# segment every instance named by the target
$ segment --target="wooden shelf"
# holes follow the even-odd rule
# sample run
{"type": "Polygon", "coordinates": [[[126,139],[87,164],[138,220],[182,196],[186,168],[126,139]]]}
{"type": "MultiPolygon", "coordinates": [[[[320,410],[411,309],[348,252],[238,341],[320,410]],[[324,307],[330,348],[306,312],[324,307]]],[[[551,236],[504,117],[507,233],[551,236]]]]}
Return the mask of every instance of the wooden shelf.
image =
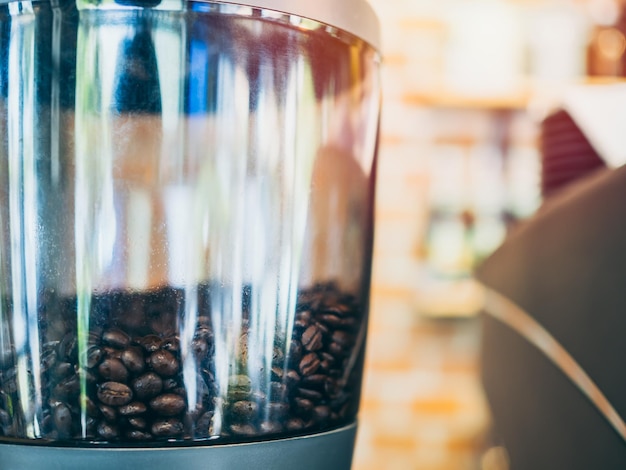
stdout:
{"type": "Polygon", "coordinates": [[[510,110],[523,109],[528,106],[532,93],[528,88],[523,88],[517,92],[504,95],[483,96],[479,96],[467,94],[459,94],[446,91],[442,91],[429,93],[408,93],[404,95],[402,100],[404,104],[411,106],[469,109],[504,110],[510,110]]]}
{"type": "Polygon", "coordinates": [[[618,77],[584,77],[569,84],[565,83],[559,85],[535,83],[529,81],[519,86],[517,90],[506,94],[495,94],[491,96],[485,96],[457,93],[448,90],[444,88],[430,91],[408,92],[402,96],[402,103],[409,106],[467,109],[502,110],[519,110],[527,108],[533,98],[548,95],[557,91],[563,91],[569,85],[580,85],[599,86],[626,83],[626,78],[618,77]]]}

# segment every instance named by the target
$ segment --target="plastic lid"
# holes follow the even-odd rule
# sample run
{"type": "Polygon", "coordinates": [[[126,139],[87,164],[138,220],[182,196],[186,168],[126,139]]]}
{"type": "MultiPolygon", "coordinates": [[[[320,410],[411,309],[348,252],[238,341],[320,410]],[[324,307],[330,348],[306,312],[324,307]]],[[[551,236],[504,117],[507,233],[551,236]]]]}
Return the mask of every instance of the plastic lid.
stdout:
{"type": "Polygon", "coordinates": [[[245,0],[232,2],[228,1],[216,0],[221,3],[232,3],[282,12],[307,18],[339,28],[360,38],[367,42],[380,51],[380,26],[378,18],[371,5],[365,0],[245,0]]]}

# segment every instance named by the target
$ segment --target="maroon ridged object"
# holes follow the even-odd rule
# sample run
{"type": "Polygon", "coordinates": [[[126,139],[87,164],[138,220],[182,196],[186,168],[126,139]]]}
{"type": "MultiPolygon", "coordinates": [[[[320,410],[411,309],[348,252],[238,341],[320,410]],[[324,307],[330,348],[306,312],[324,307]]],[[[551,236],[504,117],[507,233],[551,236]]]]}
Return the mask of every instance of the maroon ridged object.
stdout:
{"type": "Polygon", "coordinates": [[[607,167],[584,134],[567,112],[563,110],[559,110],[547,117],[541,124],[541,137],[540,148],[542,161],[541,178],[541,189],[543,198],[547,198],[574,181],[589,174],[598,169],[607,167]]]}

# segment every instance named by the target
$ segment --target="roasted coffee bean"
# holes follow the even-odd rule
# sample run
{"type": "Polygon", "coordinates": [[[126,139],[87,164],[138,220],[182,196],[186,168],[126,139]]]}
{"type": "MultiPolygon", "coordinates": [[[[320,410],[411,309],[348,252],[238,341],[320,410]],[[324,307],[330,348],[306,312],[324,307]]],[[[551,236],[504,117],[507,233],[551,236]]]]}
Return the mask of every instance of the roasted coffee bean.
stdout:
{"type": "Polygon", "coordinates": [[[320,367],[319,371],[323,372],[327,372],[333,367],[334,363],[334,361],[330,361],[326,359],[322,359],[320,363],[320,367]]]}
{"type": "Polygon", "coordinates": [[[315,373],[318,369],[321,362],[318,357],[315,353],[310,353],[303,357],[299,365],[299,369],[303,376],[311,375],[315,373]]]}
{"type": "Polygon", "coordinates": [[[0,425],[3,429],[9,426],[11,422],[11,417],[9,413],[3,409],[0,409],[0,425]]]}
{"type": "Polygon", "coordinates": [[[212,428],[213,412],[204,412],[198,419],[196,425],[196,429],[198,437],[209,437],[212,433],[212,428]]]}
{"type": "Polygon", "coordinates": [[[340,392],[331,400],[329,404],[334,411],[338,411],[342,409],[348,401],[350,399],[350,395],[349,394],[344,392],[340,392]]]}
{"type": "MultiPolygon", "coordinates": [[[[98,423],[96,419],[89,417],[86,421],[86,425],[85,430],[86,434],[84,437],[87,439],[92,440],[96,437],[97,433],[97,425],[98,423]]],[[[77,439],[83,439],[83,436],[78,436],[77,439]]]]}
{"type": "Polygon", "coordinates": [[[97,432],[100,436],[106,440],[113,440],[119,438],[119,431],[116,425],[107,423],[102,421],[97,427],[97,432]]]}
{"type": "Polygon", "coordinates": [[[115,422],[117,419],[117,412],[116,408],[102,404],[98,407],[104,419],[109,422],[115,422]]]}
{"type": "Polygon", "coordinates": [[[300,388],[299,390],[298,388],[298,393],[301,397],[306,398],[315,402],[319,401],[323,398],[323,394],[321,392],[314,390],[304,388],[300,388]]]}
{"type": "Polygon", "coordinates": [[[180,342],[178,338],[176,337],[169,337],[162,342],[161,347],[162,348],[173,353],[176,353],[180,351],[180,342]]]}
{"type": "Polygon", "coordinates": [[[53,369],[56,365],[58,360],[58,355],[56,350],[46,350],[42,355],[41,361],[42,372],[46,372],[53,369]]]}
{"type": "Polygon", "coordinates": [[[148,441],[152,439],[154,437],[149,433],[145,432],[141,430],[137,430],[133,429],[126,432],[125,437],[130,440],[133,441],[148,441]]]}
{"type": "Polygon", "coordinates": [[[323,336],[327,336],[328,335],[330,331],[328,327],[322,323],[316,321],[315,323],[314,323],[317,328],[322,332],[323,336]]]}
{"type": "Polygon", "coordinates": [[[199,339],[201,339],[207,341],[207,343],[212,341],[213,339],[213,334],[211,330],[208,326],[202,325],[196,329],[195,333],[195,337],[199,339]]]}
{"type": "Polygon", "coordinates": [[[143,347],[146,352],[152,353],[160,349],[162,342],[161,337],[154,335],[147,335],[137,340],[138,344],[143,347]]]}
{"type": "Polygon", "coordinates": [[[203,402],[198,401],[193,409],[190,408],[186,410],[186,414],[185,418],[189,419],[194,422],[196,422],[199,417],[206,411],[206,409],[203,402]]]}
{"type": "Polygon", "coordinates": [[[359,322],[356,318],[352,317],[346,317],[348,318],[343,318],[341,321],[340,327],[344,329],[350,330],[354,330],[355,329],[359,326],[359,322]]]}
{"type": "Polygon", "coordinates": [[[146,419],[140,416],[132,416],[128,417],[128,424],[134,428],[141,430],[145,429],[147,425],[147,423],[146,419]]]}
{"type": "Polygon", "coordinates": [[[253,333],[245,332],[239,337],[238,352],[238,360],[243,364],[247,364],[248,359],[249,341],[249,335],[253,333]]]}
{"type": "Polygon", "coordinates": [[[345,354],[343,347],[339,344],[335,342],[331,342],[328,346],[327,348],[329,352],[335,356],[336,358],[340,358],[344,356],[345,354]]]}
{"type": "Polygon", "coordinates": [[[8,394],[13,394],[17,392],[17,371],[15,367],[12,367],[5,372],[3,380],[3,391],[8,394]]]}
{"type": "MultiPolygon", "coordinates": [[[[57,339],[58,340],[53,340],[44,342],[42,346],[42,351],[49,352],[54,350],[55,351],[57,350],[60,343],[61,342],[57,339]]],[[[60,336],[64,336],[66,329],[64,325],[63,330],[63,334],[60,336]]]]}
{"type": "Polygon", "coordinates": [[[93,345],[88,348],[87,355],[87,368],[94,368],[100,363],[104,356],[104,353],[100,347],[93,345]]]}
{"type": "Polygon", "coordinates": [[[275,347],[273,350],[272,360],[272,364],[277,365],[282,365],[284,361],[284,353],[281,348],[275,347]]]}
{"type": "Polygon", "coordinates": [[[154,371],[158,373],[159,375],[167,377],[175,375],[179,369],[179,363],[173,354],[166,350],[158,350],[151,354],[148,359],[148,363],[154,371]]]}
{"type": "Polygon", "coordinates": [[[340,418],[342,418],[350,414],[350,410],[353,405],[349,402],[348,402],[336,413],[338,414],[340,418]]]}
{"type": "Polygon", "coordinates": [[[113,382],[126,382],[128,378],[128,371],[120,359],[108,358],[102,361],[98,367],[98,372],[103,379],[112,381],[113,382]]]}
{"type": "MultiPolygon", "coordinates": [[[[48,433],[45,436],[46,439],[52,442],[53,441],[58,441],[60,438],[58,432],[55,430],[53,430],[48,433]]],[[[15,432],[10,430],[8,432],[9,434],[15,432]]]]}
{"type": "Polygon", "coordinates": [[[350,313],[351,309],[349,306],[345,305],[338,304],[331,307],[328,307],[324,309],[325,313],[335,314],[336,315],[340,317],[343,317],[350,313]]]}
{"type": "Polygon", "coordinates": [[[71,362],[76,362],[77,348],[77,339],[75,334],[71,333],[67,333],[63,338],[60,343],[58,347],[58,354],[61,360],[67,360],[71,362]]]}
{"type": "Polygon", "coordinates": [[[168,379],[163,380],[163,390],[165,391],[169,391],[174,390],[174,389],[179,387],[178,381],[176,379],[172,378],[166,378],[168,379]]]}
{"type": "Polygon", "coordinates": [[[54,389],[53,392],[55,396],[63,398],[68,398],[73,397],[78,395],[80,391],[80,383],[76,374],[71,376],[64,379],[57,384],[54,389]]]}
{"type": "Polygon", "coordinates": [[[128,416],[139,415],[144,413],[148,410],[145,404],[141,402],[134,401],[126,405],[119,407],[119,412],[121,415],[128,416]]]}
{"type": "Polygon", "coordinates": [[[330,378],[337,379],[341,378],[343,374],[341,370],[339,369],[332,369],[328,371],[328,375],[330,378]]]}
{"type": "Polygon", "coordinates": [[[88,416],[93,418],[97,418],[100,416],[100,412],[97,405],[96,405],[90,397],[86,397],[85,400],[86,411],[88,416]]]}
{"type": "Polygon", "coordinates": [[[294,322],[294,326],[297,328],[306,329],[310,324],[312,317],[312,316],[310,311],[302,311],[297,314],[294,322]]]}
{"type": "Polygon", "coordinates": [[[294,403],[297,409],[302,412],[309,412],[313,409],[314,405],[314,403],[310,400],[305,398],[297,397],[295,398],[294,399],[294,403]]]}
{"type": "MultiPolygon", "coordinates": [[[[53,396],[48,399],[47,403],[49,407],[49,409],[45,409],[46,414],[50,414],[56,406],[58,406],[65,403],[62,400],[54,396],[53,396]]],[[[1,396],[4,396],[3,392],[1,396]]]]}
{"type": "Polygon", "coordinates": [[[326,375],[320,374],[316,374],[303,377],[300,385],[305,388],[318,389],[322,388],[328,379],[326,375]]]}
{"type": "Polygon", "coordinates": [[[253,437],[258,434],[256,430],[252,425],[248,424],[232,424],[230,427],[231,432],[236,435],[240,436],[249,437],[253,437]]]}
{"type": "Polygon", "coordinates": [[[255,390],[250,393],[249,400],[252,401],[256,402],[259,406],[264,406],[267,400],[267,395],[261,391],[259,390],[255,390]]]}
{"type": "Polygon", "coordinates": [[[213,373],[209,370],[205,368],[201,370],[201,374],[207,382],[207,384],[211,384],[215,383],[215,378],[213,373]]]}
{"type": "Polygon", "coordinates": [[[54,369],[54,374],[55,378],[62,378],[66,377],[71,374],[74,370],[74,366],[70,363],[66,362],[62,362],[62,363],[57,364],[55,368],[54,369]]]}
{"type": "Polygon", "coordinates": [[[54,415],[54,424],[60,436],[69,436],[71,432],[72,424],[72,416],[69,407],[64,404],[62,404],[55,407],[53,415],[54,415]]]}
{"type": "Polygon", "coordinates": [[[273,366],[271,369],[271,376],[272,380],[276,380],[278,381],[282,380],[282,379],[284,375],[284,369],[281,367],[277,366],[273,366]]]}
{"type": "Polygon", "coordinates": [[[105,357],[116,359],[121,359],[121,356],[123,351],[120,349],[115,348],[110,346],[105,346],[104,345],[103,350],[105,357]]]}
{"type": "Polygon", "coordinates": [[[80,415],[82,412],[82,410],[77,400],[66,404],[70,409],[71,413],[74,415],[80,415]]]}
{"type": "Polygon", "coordinates": [[[113,406],[121,406],[127,404],[132,400],[133,394],[132,390],[126,385],[118,382],[110,381],[111,382],[106,382],[100,385],[97,394],[100,401],[106,405],[113,406]]]}
{"type": "Polygon", "coordinates": [[[201,361],[207,357],[208,351],[208,346],[207,342],[203,339],[199,338],[192,339],[191,348],[195,358],[201,361]]]}
{"type": "Polygon", "coordinates": [[[249,393],[251,391],[252,381],[248,376],[244,375],[235,375],[229,377],[229,388],[244,391],[249,393]]]}
{"type": "Polygon", "coordinates": [[[287,386],[292,387],[293,387],[299,383],[301,379],[300,375],[295,370],[291,369],[287,371],[286,378],[286,382],[287,386]]]}
{"type": "Polygon", "coordinates": [[[268,414],[271,419],[282,419],[288,415],[290,408],[289,404],[282,402],[269,402],[267,409],[268,414]]]}
{"type": "Polygon", "coordinates": [[[291,341],[289,353],[289,361],[292,367],[297,367],[302,357],[303,352],[303,348],[301,343],[295,339],[291,341]]]}
{"type": "Polygon", "coordinates": [[[338,344],[342,347],[351,346],[354,342],[354,338],[348,333],[344,331],[340,330],[335,330],[332,335],[332,341],[338,344]]]}
{"type": "Polygon", "coordinates": [[[150,406],[154,411],[163,416],[175,416],[184,411],[186,406],[184,398],[179,395],[171,393],[160,395],[154,398],[150,402],[150,406]]]}
{"type": "Polygon", "coordinates": [[[133,373],[138,374],[142,372],[145,368],[145,361],[143,349],[139,347],[134,346],[130,346],[123,351],[121,356],[121,360],[128,370],[133,373]]]}
{"type": "Polygon", "coordinates": [[[306,329],[302,335],[302,344],[304,348],[308,351],[316,351],[322,348],[323,344],[323,334],[321,329],[316,325],[311,325],[306,329]]]}
{"type": "Polygon", "coordinates": [[[336,315],[329,313],[324,313],[317,316],[317,319],[321,322],[329,327],[333,328],[337,328],[341,326],[342,322],[342,318],[336,315]]]}
{"type": "Polygon", "coordinates": [[[251,392],[244,389],[239,389],[233,388],[235,389],[229,389],[228,394],[228,400],[232,402],[237,401],[250,399],[251,392]]]}
{"type": "Polygon", "coordinates": [[[281,434],[284,430],[283,426],[279,423],[274,421],[265,421],[260,424],[259,429],[262,434],[281,434]]]}
{"type": "Polygon", "coordinates": [[[204,315],[200,315],[197,320],[197,322],[198,328],[203,327],[205,327],[210,328],[211,322],[211,318],[208,316],[204,315]]]}
{"type": "Polygon", "coordinates": [[[285,384],[278,382],[271,382],[270,385],[269,395],[271,401],[279,401],[284,399],[287,395],[287,387],[285,384]]]}
{"type": "Polygon", "coordinates": [[[88,386],[95,385],[98,381],[99,380],[93,372],[89,370],[78,370],[77,374],[79,378],[85,377],[84,378],[86,382],[87,382],[88,386]]]}
{"type": "Polygon", "coordinates": [[[258,405],[256,402],[248,401],[238,401],[233,404],[231,410],[233,414],[239,419],[246,420],[251,420],[257,415],[258,411],[258,405]]]}
{"type": "Polygon", "coordinates": [[[323,422],[329,419],[331,414],[331,410],[329,406],[324,405],[320,405],[313,408],[312,415],[313,419],[317,422],[323,422]]]}
{"type": "Polygon", "coordinates": [[[300,418],[295,417],[287,420],[284,425],[285,429],[292,432],[297,432],[303,430],[305,426],[305,422],[300,418]]]}
{"type": "Polygon", "coordinates": [[[324,390],[329,397],[334,398],[340,394],[343,388],[337,379],[329,378],[324,385],[324,390]]]}
{"type": "Polygon", "coordinates": [[[335,361],[335,357],[331,354],[330,353],[325,351],[322,351],[318,353],[320,357],[321,360],[335,361]]]}
{"type": "Polygon", "coordinates": [[[165,437],[171,437],[176,436],[182,434],[184,429],[181,421],[177,419],[170,418],[168,419],[156,420],[151,427],[151,431],[154,436],[165,437]]]}
{"type": "Polygon", "coordinates": [[[154,397],[161,393],[163,389],[163,381],[160,376],[153,372],[148,372],[135,379],[132,383],[132,389],[134,390],[137,397],[142,400],[154,397]]]}
{"type": "MultiPolygon", "coordinates": [[[[40,429],[42,436],[46,436],[46,435],[54,430],[56,433],[53,416],[54,412],[54,405],[50,405],[49,407],[44,407],[43,409],[42,418],[40,422],[40,429]]],[[[12,417],[4,409],[0,408],[0,436],[3,436],[3,430],[6,431],[8,426],[11,424],[12,417]]]]}
{"type": "Polygon", "coordinates": [[[104,332],[102,336],[102,340],[105,345],[118,349],[123,349],[127,347],[130,343],[130,337],[126,333],[119,329],[112,329],[104,332]]]}
{"type": "Polygon", "coordinates": [[[101,341],[103,329],[99,327],[96,326],[91,328],[88,333],[87,339],[88,339],[89,344],[95,344],[100,342],[101,341]]]}

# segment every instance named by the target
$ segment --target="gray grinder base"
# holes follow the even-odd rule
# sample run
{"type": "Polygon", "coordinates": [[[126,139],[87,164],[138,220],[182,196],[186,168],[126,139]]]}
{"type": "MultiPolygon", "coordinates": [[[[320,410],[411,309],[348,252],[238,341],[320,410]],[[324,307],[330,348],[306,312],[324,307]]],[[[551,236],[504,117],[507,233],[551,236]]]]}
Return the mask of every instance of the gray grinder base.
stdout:
{"type": "Polygon", "coordinates": [[[155,448],[92,448],[58,447],[22,444],[0,444],[0,469],[5,470],[167,470],[233,469],[254,470],[346,470],[350,470],[356,434],[357,425],[355,423],[336,430],[300,437],[252,443],[208,446],[155,448]]]}

